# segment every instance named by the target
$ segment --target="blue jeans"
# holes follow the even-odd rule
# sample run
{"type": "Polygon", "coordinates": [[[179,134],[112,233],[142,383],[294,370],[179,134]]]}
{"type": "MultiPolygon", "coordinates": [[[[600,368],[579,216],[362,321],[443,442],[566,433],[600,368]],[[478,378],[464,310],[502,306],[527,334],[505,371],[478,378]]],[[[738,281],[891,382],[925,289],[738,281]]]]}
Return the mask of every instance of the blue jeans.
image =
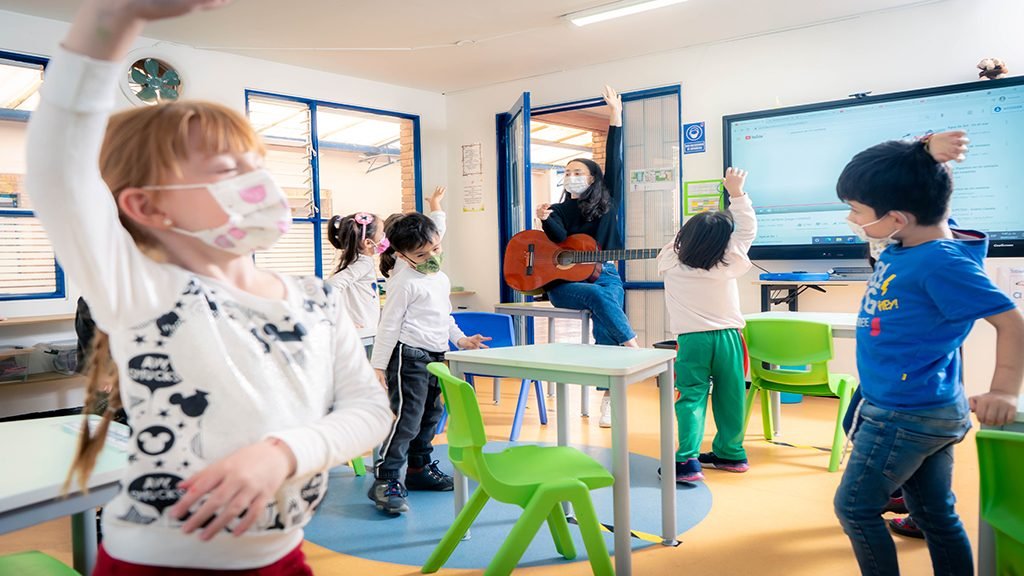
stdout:
{"type": "Polygon", "coordinates": [[[593,334],[595,343],[601,345],[620,345],[636,337],[623,310],[624,300],[624,291],[622,281],[614,264],[605,263],[600,277],[594,283],[582,282],[574,282],[561,284],[548,289],[547,293],[552,304],[556,307],[590,311],[593,325],[593,334]]]}
{"type": "Polygon", "coordinates": [[[955,510],[955,499],[951,487],[954,445],[961,441],[971,426],[966,398],[957,403],[946,407],[910,412],[888,410],[863,401],[853,429],[853,450],[834,500],[835,511],[845,532],[850,539],[862,574],[891,576],[899,574],[895,545],[881,515],[891,494],[902,486],[906,504],[914,520],[924,533],[936,575],[973,575],[973,564],[971,546],[961,521],[955,510]]]}

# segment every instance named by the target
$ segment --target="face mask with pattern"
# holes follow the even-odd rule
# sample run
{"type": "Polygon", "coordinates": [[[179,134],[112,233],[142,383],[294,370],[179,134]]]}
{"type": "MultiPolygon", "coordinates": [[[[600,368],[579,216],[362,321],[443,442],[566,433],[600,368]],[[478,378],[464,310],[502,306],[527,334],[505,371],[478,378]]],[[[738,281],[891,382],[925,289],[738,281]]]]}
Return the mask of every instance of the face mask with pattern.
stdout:
{"type": "Polygon", "coordinates": [[[284,193],[266,170],[260,169],[220,181],[206,184],[157,185],[141,187],[152,190],[181,190],[205,188],[229,218],[224,224],[208,229],[192,231],[173,226],[168,229],[177,233],[193,237],[217,249],[239,255],[247,255],[257,251],[269,249],[291,227],[291,213],[284,193]]]}

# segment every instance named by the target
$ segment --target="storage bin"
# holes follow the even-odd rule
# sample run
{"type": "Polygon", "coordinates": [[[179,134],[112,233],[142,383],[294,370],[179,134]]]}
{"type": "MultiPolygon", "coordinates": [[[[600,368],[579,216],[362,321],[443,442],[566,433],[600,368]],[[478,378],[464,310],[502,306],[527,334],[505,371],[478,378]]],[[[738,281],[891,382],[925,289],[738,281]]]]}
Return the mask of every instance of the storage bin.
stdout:
{"type": "Polygon", "coordinates": [[[0,347],[0,383],[21,382],[27,378],[29,370],[29,363],[33,350],[29,348],[10,346],[0,347]]]}
{"type": "Polygon", "coordinates": [[[32,366],[32,372],[54,372],[66,375],[74,374],[78,368],[77,355],[77,339],[71,339],[58,341],[35,344],[32,366]]]}

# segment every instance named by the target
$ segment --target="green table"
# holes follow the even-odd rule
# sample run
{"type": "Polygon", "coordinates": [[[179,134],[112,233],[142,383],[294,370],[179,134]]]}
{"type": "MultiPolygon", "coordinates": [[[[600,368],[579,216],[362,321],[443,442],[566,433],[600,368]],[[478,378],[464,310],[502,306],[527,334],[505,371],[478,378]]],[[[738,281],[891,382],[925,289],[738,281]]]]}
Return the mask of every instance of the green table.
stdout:
{"type": "MultiPolygon", "coordinates": [[[[676,353],[670,350],[647,349],[562,343],[549,343],[526,346],[449,352],[445,355],[453,374],[461,378],[466,374],[485,374],[508,378],[544,380],[557,383],[557,436],[559,445],[567,445],[569,438],[568,415],[566,408],[567,384],[610,388],[611,393],[612,427],[612,473],[615,478],[613,490],[614,510],[614,548],[616,572],[619,576],[629,576],[631,572],[631,556],[627,403],[626,386],[654,377],[658,377],[660,400],[660,451],[661,469],[669,472],[662,475],[662,539],[664,545],[674,545],[676,536],[674,458],[675,436],[674,431],[673,364],[676,353]]],[[[468,480],[456,470],[455,514],[462,510],[468,495],[468,480]]]]}
{"type": "Polygon", "coordinates": [[[71,464],[78,440],[77,429],[83,421],[81,415],[0,423],[0,460],[4,465],[0,480],[0,535],[65,516],[71,515],[74,567],[81,574],[89,576],[96,561],[97,543],[95,508],[102,506],[118,493],[121,473],[127,465],[126,440],[129,434],[127,426],[113,422],[107,443],[97,459],[94,470],[88,482],[89,493],[73,490],[65,497],[61,497],[61,490],[71,464]]]}

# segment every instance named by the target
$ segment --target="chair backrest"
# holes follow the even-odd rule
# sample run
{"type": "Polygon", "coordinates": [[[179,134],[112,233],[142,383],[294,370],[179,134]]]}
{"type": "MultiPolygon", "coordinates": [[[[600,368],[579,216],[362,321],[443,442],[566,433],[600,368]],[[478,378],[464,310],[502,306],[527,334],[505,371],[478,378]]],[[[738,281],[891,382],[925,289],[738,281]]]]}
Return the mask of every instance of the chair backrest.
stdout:
{"type": "Polygon", "coordinates": [[[447,426],[447,438],[449,446],[449,455],[452,463],[466,475],[479,481],[481,474],[482,449],[487,442],[483,421],[474,389],[466,382],[457,378],[451,374],[448,367],[442,363],[429,363],[427,369],[438,378],[449,416],[447,426]]]}
{"type": "Polygon", "coordinates": [[[788,385],[816,385],[829,383],[828,362],[833,358],[833,342],[831,326],[822,323],[791,319],[748,319],[743,332],[749,354],[751,377],[765,381],[788,385]]]}
{"type": "MultiPolygon", "coordinates": [[[[461,330],[468,335],[480,334],[492,338],[486,345],[491,348],[510,347],[515,345],[513,322],[511,315],[484,312],[453,312],[452,316],[461,330]]],[[[451,350],[457,350],[453,343],[449,343],[451,350]]]]}
{"type": "Polygon", "coordinates": [[[1024,484],[1024,433],[998,430],[983,430],[976,433],[980,473],[980,485],[981,515],[997,532],[996,552],[999,574],[1024,573],[1024,500],[1021,496],[1021,488],[1024,484]]]}

